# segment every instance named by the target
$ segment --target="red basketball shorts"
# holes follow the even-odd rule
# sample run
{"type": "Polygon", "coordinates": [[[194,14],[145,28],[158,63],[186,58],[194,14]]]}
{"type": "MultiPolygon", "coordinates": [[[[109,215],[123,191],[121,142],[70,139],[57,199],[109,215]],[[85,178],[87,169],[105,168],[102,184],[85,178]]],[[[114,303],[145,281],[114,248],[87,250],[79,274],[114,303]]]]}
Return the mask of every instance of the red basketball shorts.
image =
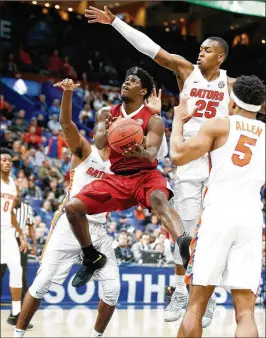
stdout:
{"type": "Polygon", "coordinates": [[[166,180],[159,171],[155,169],[156,170],[144,170],[138,173],[129,176],[125,176],[112,174],[107,174],[103,180],[96,180],[84,187],[74,198],[77,198],[87,205],[88,214],[96,214],[104,212],[120,211],[128,209],[134,206],[139,205],[145,208],[151,209],[149,198],[152,191],[156,190],[160,190],[165,193],[169,200],[173,195],[172,190],[168,188],[166,180]]]}

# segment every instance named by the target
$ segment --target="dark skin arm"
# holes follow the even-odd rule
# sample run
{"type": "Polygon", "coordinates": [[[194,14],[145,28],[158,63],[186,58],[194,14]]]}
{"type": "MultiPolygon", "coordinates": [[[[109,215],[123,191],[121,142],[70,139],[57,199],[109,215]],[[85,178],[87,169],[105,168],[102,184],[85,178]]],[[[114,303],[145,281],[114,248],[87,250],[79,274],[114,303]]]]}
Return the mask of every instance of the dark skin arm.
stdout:
{"type": "Polygon", "coordinates": [[[137,145],[132,149],[125,151],[123,155],[129,157],[135,157],[147,159],[148,161],[153,162],[156,160],[158,152],[160,148],[165,130],[165,126],[163,120],[159,115],[155,114],[150,117],[148,128],[148,132],[145,139],[145,145],[137,145]]]}
{"type": "Polygon", "coordinates": [[[110,107],[104,107],[106,108],[101,108],[96,114],[96,121],[94,137],[95,143],[97,148],[101,150],[101,149],[105,148],[108,144],[107,137],[108,128],[112,120],[110,113],[110,107]]]}
{"type": "Polygon", "coordinates": [[[79,85],[75,85],[72,80],[66,79],[61,82],[54,85],[60,87],[64,90],[61,104],[59,120],[60,124],[62,127],[67,144],[69,148],[75,157],[79,161],[83,161],[90,155],[91,151],[91,147],[88,141],[80,134],[76,125],[72,120],[72,102],[73,90],[79,85]]]}

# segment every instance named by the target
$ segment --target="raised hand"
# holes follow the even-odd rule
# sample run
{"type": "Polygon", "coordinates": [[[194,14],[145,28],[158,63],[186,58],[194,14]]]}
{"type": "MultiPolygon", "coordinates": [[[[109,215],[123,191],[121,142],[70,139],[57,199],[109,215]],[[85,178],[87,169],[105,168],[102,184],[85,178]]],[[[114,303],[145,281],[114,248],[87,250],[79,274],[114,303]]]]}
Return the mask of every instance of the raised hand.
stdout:
{"type": "Polygon", "coordinates": [[[146,102],[146,106],[150,108],[154,113],[159,114],[161,113],[161,109],[162,105],[161,100],[162,91],[160,88],[157,96],[156,88],[153,88],[152,93],[146,102]]]}
{"type": "Polygon", "coordinates": [[[185,94],[181,94],[180,96],[180,100],[179,105],[174,107],[174,119],[180,121],[181,123],[185,123],[189,121],[193,116],[193,115],[198,108],[199,107],[196,107],[194,108],[192,113],[189,113],[188,111],[187,102],[190,98],[189,96],[185,94]]]}
{"type": "Polygon", "coordinates": [[[64,90],[69,90],[73,91],[78,87],[80,86],[80,83],[75,84],[72,79],[69,79],[68,78],[64,79],[64,80],[53,85],[55,87],[60,87],[64,90]]]}
{"type": "Polygon", "coordinates": [[[89,5],[89,9],[86,9],[85,12],[85,17],[89,19],[88,22],[89,23],[95,23],[108,24],[112,24],[113,20],[115,19],[115,15],[114,15],[108,10],[107,6],[104,6],[104,11],[101,10],[97,8],[90,6],[89,5]]]}
{"type": "Polygon", "coordinates": [[[105,124],[106,128],[106,131],[108,131],[109,127],[110,129],[111,124],[115,122],[117,119],[122,118],[120,117],[113,117],[112,118],[111,113],[106,120],[105,124]]]}

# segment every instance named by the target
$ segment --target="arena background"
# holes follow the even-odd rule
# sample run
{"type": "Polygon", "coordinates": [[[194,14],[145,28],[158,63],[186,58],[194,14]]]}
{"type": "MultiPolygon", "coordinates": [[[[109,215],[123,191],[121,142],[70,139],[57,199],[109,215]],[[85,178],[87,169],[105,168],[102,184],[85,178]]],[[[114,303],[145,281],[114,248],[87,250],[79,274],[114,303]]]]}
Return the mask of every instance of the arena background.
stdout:
{"type": "MultiPolygon", "coordinates": [[[[110,26],[95,24],[90,26],[84,17],[84,10],[90,5],[102,8],[106,4],[113,13],[147,35],[167,51],[181,55],[195,64],[201,41],[208,36],[222,36],[230,46],[230,55],[223,66],[231,77],[254,74],[266,81],[266,34],[265,1],[190,1],[2,1],[0,5],[1,16],[0,47],[1,128],[0,133],[1,145],[12,149],[14,154],[12,175],[22,192],[23,201],[30,204],[34,211],[34,224],[37,242],[37,257],[28,256],[28,285],[32,282],[38,267],[38,258],[46,241],[53,214],[62,200],[69,180],[70,154],[66,147],[58,120],[62,91],[52,86],[55,82],[67,77],[82,84],[73,97],[73,120],[86,138],[93,143],[93,130],[95,113],[100,107],[120,102],[119,88],[124,78],[125,70],[134,65],[140,65],[151,73],[156,82],[157,88],[163,88],[162,115],[165,121],[168,141],[170,136],[173,117],[173,106],[178,103],[179,95],[175,75],[157,65],[149,58],[137,51],[110,26]]],[[[119,307],[148,305],[152,307],[164,305],[169,291],[166,286],[174,284],[172,251],[173,243],[159,232],[165,234],[157,217],[144,210],[134,208],[121,213],[110,213],[108,220],[108,231],[114,239],[114,248],[119,247],[118,236],[122,229],[128,232],[128,257],[119,257],[122,287],[119,303],[119,307]],[[163,244],[164,260],[147,265],[135,260],[131,248],[144,230],[149,233],[151,250],[157,242],[163,244]]],[[[98,301],[98,285],[93,282],[78,291],[71,286],[72,272],[63,286],[54,286],[42,304],[43,308],[53,305],[68,309],[82,304],[94,309],[98,301]]],[[[159,169],[173,186],[174,170],[168,157],[159,162],[159,169]]],[[[3,277],[1,308],[7,309],[11,298],[8,287],[8,272],[3,277]]],[[[265,303],[265,248],[264,244],[264,262],[261,286],[257,302],[259,306],[265,303]]],[[[217,303],[231,306],[231,297],[225,290],[217,288],[217,303]]],[[[261,189],[262,209],[265,214],[265,189],[261,189]]]]}

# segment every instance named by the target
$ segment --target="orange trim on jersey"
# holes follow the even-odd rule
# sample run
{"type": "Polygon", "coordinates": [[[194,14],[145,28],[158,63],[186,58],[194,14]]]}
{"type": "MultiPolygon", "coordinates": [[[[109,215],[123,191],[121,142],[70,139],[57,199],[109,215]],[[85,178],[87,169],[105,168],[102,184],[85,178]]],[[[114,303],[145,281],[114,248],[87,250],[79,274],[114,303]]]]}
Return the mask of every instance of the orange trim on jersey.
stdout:
{"type": "Polygon", "coordinates": [[[52,220],[51,225],[50,231],[41,255],[40,260],[41,261],[43,257],[49,241],[57,223],[60,217],[64,214],[65,210],[65,206],[69,200],[70,199],[70,195],[72,188],[73,184],[73,180],[75,172],[75,170],[71,170],[70,173],[69,181],[69,185],[67,191],[67,192],[62,203],[59,207],[57,211],[56,211],[52,220]]]}
{"type": "Polygon", "coordinates": [[[193,275],[193,267],[195,256],[196,249],[198,238],[198,231],[200,227],[199,225],[198,225],[195,230],[193,238],[190,245],[190,249],[191,255],[188,265],[184,280],[184,281],[186,284],[190,284],[192,283],[193,275]]]}

